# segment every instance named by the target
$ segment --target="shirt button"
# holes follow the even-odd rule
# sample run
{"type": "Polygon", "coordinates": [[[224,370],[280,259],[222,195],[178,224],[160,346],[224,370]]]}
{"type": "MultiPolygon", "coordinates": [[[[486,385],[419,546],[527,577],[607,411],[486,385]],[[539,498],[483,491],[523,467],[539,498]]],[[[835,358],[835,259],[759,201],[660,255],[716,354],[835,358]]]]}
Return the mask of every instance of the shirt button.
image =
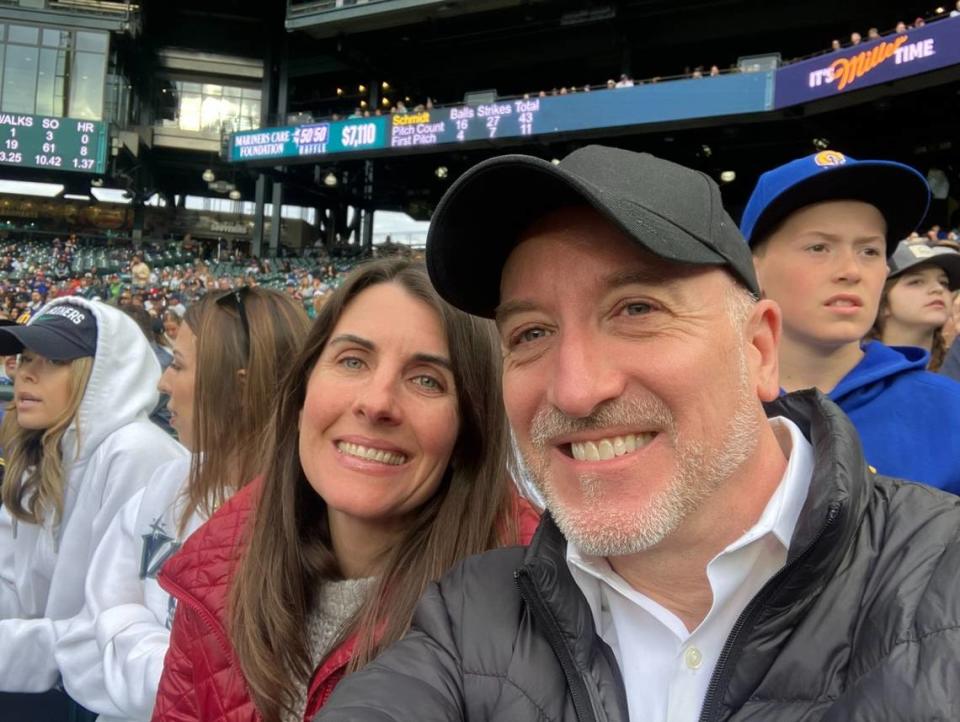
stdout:
{"type": "Polygon", "coordinates": [[[688,668],[692,670],[696,670],[700,668],[703,660],[701,651],[697,648],[691,646],[686,649],[684,656],[684,660],[688,668]]]}

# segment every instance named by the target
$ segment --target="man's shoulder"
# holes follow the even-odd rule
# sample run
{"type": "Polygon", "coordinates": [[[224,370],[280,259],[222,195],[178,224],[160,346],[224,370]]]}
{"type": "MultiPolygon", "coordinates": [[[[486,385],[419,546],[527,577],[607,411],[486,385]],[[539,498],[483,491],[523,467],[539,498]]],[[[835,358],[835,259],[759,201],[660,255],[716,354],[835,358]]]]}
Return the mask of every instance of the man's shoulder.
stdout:
{"type": "Polygon", "coordinates": [[[960,596],[955,593],[956,580],[960,575],[960,497],[922,484],[876,475],[871,499],[868,505],[861,536],[870,535],[869,544],[876,549],[876,572],[878,585],[914,609],[917,626],[960,623],[960,596]]]}
{"type": "Polygon", "coordinates": [[[514,574],[523,565],[527,548],[520,546],[511,546],[488,551],[481,554],[468,557],[455,566],[441,578],[438,584],[440,594],[448,607],[489,609],[493,611],[493,607],[515,607],[520,604],[520,597],[514,574]]]}
{"type": "Polygon", "coordinates": [[[872,474],[873,494],[868,506],[868,514],[872,508],[875,514],[881,509],[889,523],[923,529],[927,529],[927,533],[946,534],[954,538],[960,536],[960,497],[927,485],[880,474],[872,474]]]}
{"type": "Polygon", "coordinates": [[[441,580],[441,585],[448,588],[453,589],[465,584],[469,584],[476,579],[491,581],[498,581],[509,580],[511,585],[515,587],[514,574],[517,569],[523,565],[528,548],[516,545],[491,550],[468,557],[452,568],[441,580]]]}

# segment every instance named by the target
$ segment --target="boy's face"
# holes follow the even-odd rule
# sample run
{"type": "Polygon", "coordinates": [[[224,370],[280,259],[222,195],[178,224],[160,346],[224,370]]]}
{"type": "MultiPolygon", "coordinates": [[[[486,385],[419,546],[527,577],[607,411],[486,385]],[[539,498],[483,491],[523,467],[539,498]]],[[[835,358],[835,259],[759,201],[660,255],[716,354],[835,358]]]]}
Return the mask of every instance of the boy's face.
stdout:
{"type": "Polygon", "coordinates": [[[886,260],[886,223],[880,211],[872,205],[858,201],[829,201],[811,205],[794,212],[755,250],[754,259],[762,292],[782,307],[784,340],[826,350],[861,341],[871,327],[876,317],[883,286],[888,272],[886,260]]]}

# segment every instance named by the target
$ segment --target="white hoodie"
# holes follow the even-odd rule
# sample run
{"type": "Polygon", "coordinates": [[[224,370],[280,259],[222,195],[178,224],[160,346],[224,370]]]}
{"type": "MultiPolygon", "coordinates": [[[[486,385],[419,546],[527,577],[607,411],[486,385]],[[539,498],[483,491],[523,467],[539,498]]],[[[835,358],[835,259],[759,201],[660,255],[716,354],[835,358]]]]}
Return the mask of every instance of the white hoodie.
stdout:
{"type": "Polygon", "coordinates": [[[54,655],[55,641],[82,607],[84,584],[92,554],[119,508],[144,486],[158,465],[186,454],[186,450],[147,419],[156,402],[160,368],[149,343],[133,320],[115,308],[75,297],[57,299],[42,310],[67,302],[89,308],[97,320],[98,337],[92,372],[76,416],[61,442],[65,480],[65,493],[62,522],[55,529],[49,521],[41,525],[15,523],[4,508],[0,512],[0,691],[41,692],[52,688],[57,682],[58,670],[54,655]]]}
{"type": "Polygon", "coordinates": [[[162,566],[179,548],[184,540],[204,522],[206,517],[198,513],[192,515],[182,535],[177,532],[183,511],[191,459],[186,458],[169,462],[158,469],[145,488],[125,504],[114,520],[94,554],[86,584],[84,609],[71,623],[69,629],[58,641],[56,655],[67,693],[85,708],[100,714],[100,722],[150,721],[168,646],[175,600],[157,584],[156,576],[162,566]]]}

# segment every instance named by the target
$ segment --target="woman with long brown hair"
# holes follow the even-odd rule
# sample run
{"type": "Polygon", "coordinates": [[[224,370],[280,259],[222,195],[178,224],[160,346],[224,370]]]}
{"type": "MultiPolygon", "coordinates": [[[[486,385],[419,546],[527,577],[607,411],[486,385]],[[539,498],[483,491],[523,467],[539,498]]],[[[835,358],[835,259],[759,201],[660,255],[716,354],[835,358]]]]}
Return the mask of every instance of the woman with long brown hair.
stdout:
{"type": "Polygon", "coordinates": [[[174,345],[174,360],[160,380],[160,389],[169,395],[172,423],[184,445],[192,452],[188,458],[174,461],[158,469],[142,492],[120,510],[94,554],[86,582],[85,607],[58,642],[56,654],[65,687],[74,699],[109,722],[145,722],[150,719],[167,649],[175,599],[157,585],[156,574],[190,534],[239,489],[261,472],[266,456],[264,429],[270,421],[277,389],[310,326],[303,309],[281,293],[258,288],[243,288],[209,295],[188,308],[174,345]]]}
{"type": "Polygon", "coordinates": [[[261,483],[250,486],[231,499],[161,572],[160,583],[180,599],[153,720],[160,721],[214,720],[282,722],[311,718],[346,672],[361,668],[408,628],[416,603],[427,584],[464,557],[498,546],[529,540],[538,515],[517,497],[505,469],[509,439],[499,386],[499,343],[490,323],[460,312],[439,299],[421,267],[398,259],[362,265],[328,298],[280,391],[268,467],[261,483]]]}

